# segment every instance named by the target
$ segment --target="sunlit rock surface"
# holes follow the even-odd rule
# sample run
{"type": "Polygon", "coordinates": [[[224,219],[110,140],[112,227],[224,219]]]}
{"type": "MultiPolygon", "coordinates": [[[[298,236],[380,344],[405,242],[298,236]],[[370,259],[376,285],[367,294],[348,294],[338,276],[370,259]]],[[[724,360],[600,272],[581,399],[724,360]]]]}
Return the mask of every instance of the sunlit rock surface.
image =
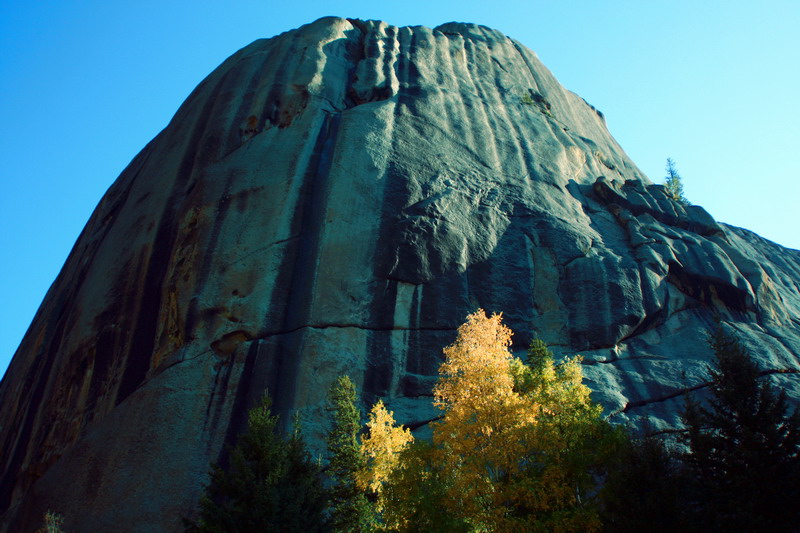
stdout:
{"type": "Polygon", "coordinates": [[[701,391],[710,354],[703,337],[718,316],[755,351],[764,370],[797,400],[800,344],[800,252],[783,248],[744,230],[719,224],[699,206],[681,207],[642,174],[608,133],[601,112],[560,86],[534,53],[498,32],[471,24],[397,28],[380,22],[328,18],[241,49],[198,86],[167,127],[131,163],[102,200],[41,307],[0,386],[0,506],[4,532],[36,529],[46,508],[64,514],[66,531],[181,531],[181,517],[192,515],[209,467],[241,428],[246,409],[268,388],[283,419],[298,411],[312,443],[322,440],[326,388],[339,374],[351,375],[367,403],[381,396],[402,421],[424,433],[433,411],[430,393],[443,348],[455,338],[455,328],[477,307],[503,312],[520,356],[535,334],[560,354],[583,353],[587,379],[614,422],[649,422],[656,430],[674,427],[685,391],[701,391]]]}

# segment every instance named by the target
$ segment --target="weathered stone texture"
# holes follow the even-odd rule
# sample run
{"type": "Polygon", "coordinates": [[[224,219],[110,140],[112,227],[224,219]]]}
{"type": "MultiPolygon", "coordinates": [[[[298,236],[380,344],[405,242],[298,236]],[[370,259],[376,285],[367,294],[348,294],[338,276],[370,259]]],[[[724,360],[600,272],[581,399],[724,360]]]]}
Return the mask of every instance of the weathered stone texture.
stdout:
{"type": "Polygon", "coordinates": [[[32,530],[47,507],[65,514],[67,531],[179,531],[181,516],[192,513],[209,467],[240,428],[246,408],[268,387],[282,416],[299,411],[310,437],[318,442],[325,427],[323,405],[327,386],[340,374],[351,374],[369,401],[382,396],[402,421],[421,428],[434,415],[429,396],[444,345],[454,340],[455,328],[477,307],[504,312],[520,354],[535,334],[561,354],[582,352],[590,384],[615,421],[649,421],[655,428],[673,427],[684,391],[701,386],[710,354],[703,337],[718,315],[758,354],[760,363],[797,399],[800,340],[800,252],[782,248],[745,230],[717,224],[700,206],[680,207],[639,171],[608,133],[602,115],[579,97],[563,89],[533,53],[495,30],[455,22],[433,29],[329,18],[241,49],[198,86],[165,129],[131,163],[101,201],[41,307],[0,386],[0,505],[4,531],[32,530]]]}

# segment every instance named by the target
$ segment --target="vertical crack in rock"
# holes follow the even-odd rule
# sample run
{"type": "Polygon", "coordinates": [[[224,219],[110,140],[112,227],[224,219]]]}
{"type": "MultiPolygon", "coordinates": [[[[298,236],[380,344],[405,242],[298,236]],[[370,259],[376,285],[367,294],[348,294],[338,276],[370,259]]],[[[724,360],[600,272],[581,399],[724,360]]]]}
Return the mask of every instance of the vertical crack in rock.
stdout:
{"type": "MultiPolygon", "coordinates": [[[[291,244],[285,256],[281,271],[286,277],[277,283],[286,283],[285,304],[286,309],[281,330],[288,330],[309,322],[315,273],[321,234],[325,226],[330,171],[342,114],[326,114],[319,130],[309,164],[304,174],[302,188],[292,221],[293,233],[300,236],[291,244]]],[[[282,422],[286,425],[287,413],[292,408],[301,356],[300,345],[303,333],[292,336],[280,336],[270,356],[275,359],[273,377],[269,385],[273,400],[273,409],[282,415],[282,422]]]]}

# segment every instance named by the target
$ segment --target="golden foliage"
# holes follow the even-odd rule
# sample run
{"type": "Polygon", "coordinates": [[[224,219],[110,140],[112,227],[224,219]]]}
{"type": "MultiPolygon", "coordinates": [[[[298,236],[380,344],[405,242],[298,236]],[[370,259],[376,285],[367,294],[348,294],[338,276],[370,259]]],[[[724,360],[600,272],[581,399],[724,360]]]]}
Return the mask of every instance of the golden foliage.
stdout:
{"type": "Polygon", "coordinates": [[[361,453],[366,461],[366,467],[357,473],[358,484],[362,490],[368,490],[378,495],[379,509],[381,506],[381,494],[383,485],[391,473],[398,465],[401,453],[413,440],[410,430],[396,425],[392,412],[386,409],[383,402],[379,400],[373,407],[369,415],[367,435],[361,438],[361,453]]]}
{"type": "Polygon", "coordinates": [[[534,530],[553,531],[594,531],[600,525],[594,508],[583,503],[596,487],[589,471],[597,454],[586,452],[607,426],[601,419],[601,408],[591,403],[589,388],[583,385],[579,355],[556,365],[551,354],[541,342],[534,342],[527,365],[509,352],[512,331],[502,324],[502,315],[487,316],[481,309],[467,317],[467,322],[459,328],[456,342],[444,349],[445,361],[440,368],[440,379],[434,389],[435,405],[444,410],[443,420],[433,428],[440,462],[453,477],[446,501],[451,511],[463,517],[477,530],[504,531],[534,530]]]}
{"type": "Polygon", "coordinates": [[[480,308],[459,328],[455,342],[444,349],[445,360],[439,368],[440,377],[433,390],[435,406],[444,411],[440,421],[433,424],[433,442],[413,441],[409,431],[396,426],[392,415],[379,401],[370,413],[368,437],[362,438],[361,452],[368,464],[359,475],[360,488],[377,493],[384,531],[458,531],[515,532],[519,531],[592,532],[601,528],[594,500],[598,491],[596,472],[616,444],[617,435],[601,417],[601,408],[592,402],[589,388],[582,384],[581,357],[576,356],[557,363],[543,342],[534,340],[525,363],[510,352],[512,333],[498,313],[488,317],[480,308]]]}
{"type": "Polygon", "coordinates": [[[434,404],[445,412],[442,421],[434,427],[433,442],[439,447],[441,464],[454,475],[454,483],[450,492],[453,506],[479,523],[493,523],[498,509],[495,501],[497,494],[495,483],[518,468],[518,459],[523,452],[515,430],[532,420],[526,411],[522,396],[514,392],[514,381],[511,369],[513,357],[509,350],[512,331],[502,324],[502,316],[497,314],[487,317],[481,309],[467,317],[467,321],[459,328],[456,341],[444,349],[445,361],[440,367],[440,378],[434,389],[434,404]]]}

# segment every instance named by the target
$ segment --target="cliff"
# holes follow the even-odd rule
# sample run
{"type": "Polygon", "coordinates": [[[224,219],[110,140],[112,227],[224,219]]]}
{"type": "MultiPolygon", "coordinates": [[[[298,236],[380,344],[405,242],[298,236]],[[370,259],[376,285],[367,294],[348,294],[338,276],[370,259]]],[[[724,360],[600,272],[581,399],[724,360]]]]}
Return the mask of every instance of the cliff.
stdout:
{"type": "Polygon", "coordinates": [[[100,202],[39,310],[0,386],[0,507],[4,531],[33,530],[48,507],[65,514],[67,531],[180,531],[180,517],[192,513],[212,462],[241,428],[247,408],[268,388],[279,414],[299,413],[309,439],[319,443],[326,426],[324,407],[327,386],[340,374],[349,374],[362,389],[365,402],[381,396],[400,421],[422,430],[434,415],[430,391],[445,347],[468,313],[478,307],[501,312],[515,333],[514,349],[522,354],[533,336],[541,337],[559,354],[582,353],[589,383],[613,420],[671,429],[685,392],[701,392],[710,352],[704,339],[716,316],[727,322],[755,352],[768,378],[779,380],[794,400],[800,399],[800,252],[773,244],[748,231],[716,223],[700,206],[679,206],[640,172],[610,135],[600,112],[562,87],[529,49],[496,31],[472,24],[449,23],[436,28],[394,27],[381,22],[326,18],[270,39],[256,41],[230,57],[195,89],[169,124],[129,165],[100,202]]]}

